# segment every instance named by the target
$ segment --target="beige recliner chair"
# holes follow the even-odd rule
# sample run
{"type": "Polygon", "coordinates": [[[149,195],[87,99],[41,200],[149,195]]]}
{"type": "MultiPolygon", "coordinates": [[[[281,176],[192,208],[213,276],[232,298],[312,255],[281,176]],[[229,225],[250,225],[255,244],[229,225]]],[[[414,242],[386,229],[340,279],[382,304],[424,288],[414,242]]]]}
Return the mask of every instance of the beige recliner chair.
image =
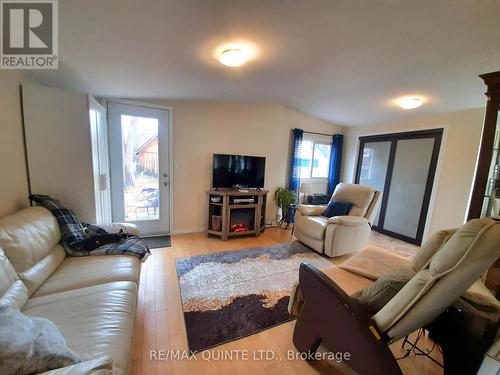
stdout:
{"type": "Polygon", "coordinates": [[[354,184],[340,183],[336,187],[331,199],[353,204],[348,216],[337,216],[329,218],[322,216],[326,210],[327,206],[307,205],[299,205],[295,217],[294,235],[301,242],[319,252],[331,257],[340,256],[360,249],[368,243],[371,230],[370,223],[375,213],[375,209],[380,193],[371,187],[354,184]]]}
{"type": "MultiPolygon", "coordinates": [[[[321,343],[331,351],[350,352],[351,359],[348,365],[360,374],[400,374],[401,372],[387,345],[434,321],[446,308],[460,301],[461,297],[489,268],[500,257],[500,217],[471,220],[456,231],[441,231],[431,237],[412,260],[414,276],[377,312],[372,317],[359,303],[344,292],[327,276],[312,266],[303,263],[300,268],[299,277],[299,288],[303,298],[303,306],[296,323],[293,340],[296,347],[302,352],[315,352],[321,343]]],[[[374,295],[381,293],[378,289],[374,283],[374,295]]]]}

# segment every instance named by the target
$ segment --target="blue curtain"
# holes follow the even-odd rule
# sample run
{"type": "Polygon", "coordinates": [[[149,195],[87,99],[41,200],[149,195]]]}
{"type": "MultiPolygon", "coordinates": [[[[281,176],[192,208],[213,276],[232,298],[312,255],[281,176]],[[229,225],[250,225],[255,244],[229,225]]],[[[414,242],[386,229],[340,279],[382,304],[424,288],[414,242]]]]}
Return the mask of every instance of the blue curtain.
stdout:
{"type": "Polygon", "coordinates": [[[339,183],[340,179],[340,173],[342,157],[343,141],[343,134],[335,134],[332,138],[331,152],[330,159],[329,171],[328,186],[328,194],[333,194],[335,187],[339,183]]]}
{"type": "Polygon", "coordinates": [[[291,153],[290,170],[289,177],[290,175],[289,184],[289,189],[294,191],[298,193],[300,186],[299,166],[300,152],[300,148],[303,136],[303,129],[294,128],[293,131],[293,136],[291,153]]]}

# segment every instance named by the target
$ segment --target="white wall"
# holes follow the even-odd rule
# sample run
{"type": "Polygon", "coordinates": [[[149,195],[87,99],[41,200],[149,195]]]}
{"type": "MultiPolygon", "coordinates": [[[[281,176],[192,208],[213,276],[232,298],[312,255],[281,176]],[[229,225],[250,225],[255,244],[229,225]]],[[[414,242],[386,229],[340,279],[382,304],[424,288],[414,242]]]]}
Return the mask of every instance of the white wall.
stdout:
{"type": "Polygon", "coordinates": [[[21,110],[19,88],[20,84],[32,81],[17,71],[12,71],[0,70],[0,180],[0,217],[14,212],[28,205],[28,186],[23,143],[21,110]]]}
{"type": "Polygon", "coordinates": [[[275,188],[286,184],[291,136],[291,129],[297,127],[312,131],[323,132],[332,134],[342,132],[342,128],[287,108],[281,105],[249,103],[245,104],[213,101],[154,101],[154,103],[171,106],[173,110],[173,141],[174,165],[173,178],[174,216],[173,233],[201,231],[205,229],[207,218],[207,203],[205,191],[210,188],[212,168],[212,153],[221,153],[266,156],[265,188],[269,190],[266,222],[272,222],[275,218],[275,207],[272,199],[275,188]]]}
{"type": "Polygon", "coordinates": [[[427,232],[432,233],[441,229],[456,227],[464,222],[477,159],[483,122],[484,112],[482,108],[422,117],[414,117],[402,122],[366,127],[353,127],[345,128],[343,171],[343,181],[354,182],[360,136],[436,128],[444,127],[445,129],[434,187],[434,205],[431,204],[427,232]]]}

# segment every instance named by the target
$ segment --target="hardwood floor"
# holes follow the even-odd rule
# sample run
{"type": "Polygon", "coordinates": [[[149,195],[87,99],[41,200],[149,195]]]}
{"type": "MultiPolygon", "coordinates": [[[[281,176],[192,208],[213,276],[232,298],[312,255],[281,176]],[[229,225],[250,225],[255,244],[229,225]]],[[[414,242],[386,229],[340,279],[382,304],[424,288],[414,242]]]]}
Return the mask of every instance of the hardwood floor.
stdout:
{"type": "MultiPolygon", "coordinates": [[[[294,350],[292,339],[294,321],[286,323],[251,336],[222,345],[212,350],[210,354],[214,360],[204,360],[200,354],[190,359],[173,359],[165,360],[164,356],[167,351],[183,351],[188,349],[180,298],[180,294],[175,267],[176,258],[223,251],[262,246],[292,241],[290,231],[270,227],[258,238],[250,237],[221,241],[215,238],[207,238],[202,233],[172,236],[172,247],[163,249],[153,249],[152,254],[142,267],[138,304],[138,309],[135,323],[131,370],[131,374],[157,375],[170,374],[239,374],[339,374],[339,370],[326,361],[308,362],[301,360],[286,360],[288,350],[294,350]],[[251,358],[260,354],[259,350],[269,350],[284,360],[233,359],[215,360],[222,351],[232,351],[234,357],[239,352],[242,357],[244,349],[251,358]]],[[[405,374],[442,374],[442,369],[426,357],[412,355],[397,362],[405,374]]],[[[404,353],[399,342],[390,346],[396,357],[401,357],[404,353]]],[[[361,280],[358,285],[349,285],[346,291],[350,292],[364,286],[361,280]]],[[[337,263],[343,260],[338,258],[332,262],[337,263]]]]}

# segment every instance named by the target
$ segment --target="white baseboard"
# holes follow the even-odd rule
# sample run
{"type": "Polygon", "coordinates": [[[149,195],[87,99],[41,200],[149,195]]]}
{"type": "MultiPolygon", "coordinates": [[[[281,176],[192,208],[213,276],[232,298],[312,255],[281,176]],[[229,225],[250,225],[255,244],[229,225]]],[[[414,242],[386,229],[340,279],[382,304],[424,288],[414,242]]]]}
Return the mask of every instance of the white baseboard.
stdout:
{"type": "Polygon", "coordinates": [[[193,233],[201,233],[206,231],[206,229],[197,227],[199,228],[183,229],[176,229],[171,232],[172,235],[188,234],[193,233]]]}

